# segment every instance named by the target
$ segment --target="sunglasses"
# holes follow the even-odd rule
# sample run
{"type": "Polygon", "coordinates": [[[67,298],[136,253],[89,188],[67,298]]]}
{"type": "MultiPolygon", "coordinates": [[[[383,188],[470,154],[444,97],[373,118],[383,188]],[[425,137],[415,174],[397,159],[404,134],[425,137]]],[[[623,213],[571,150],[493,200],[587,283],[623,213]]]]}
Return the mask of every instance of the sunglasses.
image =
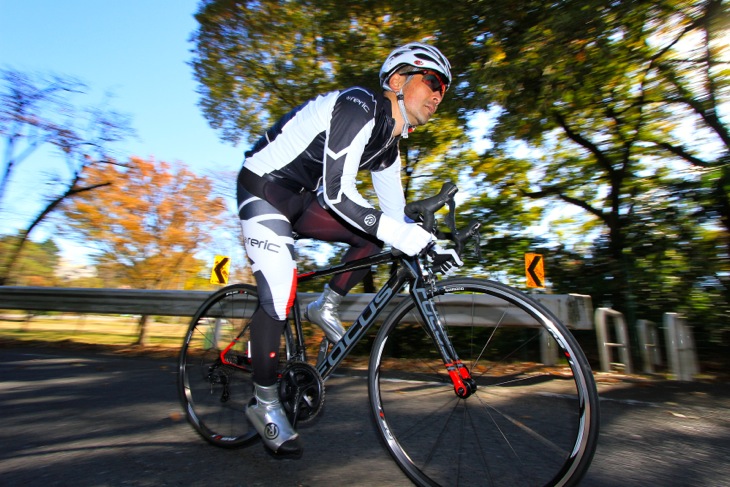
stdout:
{"type": "Polygon", "coordinates": [[[422,74],[422,81],[433,91],[439,91],[442,96],[444,96],[447,86],[442,77],[438,72],[430,70],[421,70],[403,73],[407,75],[422,74]]]}

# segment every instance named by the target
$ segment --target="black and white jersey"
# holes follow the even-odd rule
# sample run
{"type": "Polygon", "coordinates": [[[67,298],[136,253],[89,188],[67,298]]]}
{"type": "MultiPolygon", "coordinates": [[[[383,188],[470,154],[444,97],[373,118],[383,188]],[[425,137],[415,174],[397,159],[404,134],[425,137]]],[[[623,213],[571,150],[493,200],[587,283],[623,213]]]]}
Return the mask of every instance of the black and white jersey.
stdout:
{"type": "Polygon", "coordinates": [[[307,191],[322,191],[327,205],[354,226],[372,235],[376,235],[381,213],[402,222],[405,202],[400,175],[401,164],[398,145],[399,137],[393,137],[394,124],[390,101],[381,94],[375,94],[363,88],[354,87],[349,89],[324,94],[292,110],[269,129],[245,155],[244,167],[260,176],[268,175],[285,181],[287,187],[297,186],[307,191]],[[361,196],[356,187],[357,172],[363,170],[371,170],[374,187],[382,213],[361,196]]]}

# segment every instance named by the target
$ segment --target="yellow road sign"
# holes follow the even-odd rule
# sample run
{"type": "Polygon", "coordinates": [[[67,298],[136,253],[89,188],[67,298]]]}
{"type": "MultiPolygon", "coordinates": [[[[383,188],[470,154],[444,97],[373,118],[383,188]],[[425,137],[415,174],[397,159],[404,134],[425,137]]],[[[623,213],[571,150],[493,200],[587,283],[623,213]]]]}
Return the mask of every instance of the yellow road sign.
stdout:
{"type": "Polygon", "coordinates": [[[525,267],[528,287],[536,288],[540,288],[544,287],[545,274],[544,269],[544,262],[541,254],[527,253],[525,255],[525,267]]]}
{"type": "Polygon", "coordinates": [[[227,284],[229,277],[230,261],[229,257],[225,256],[215,256],[213,268],[211,274],[210,282],[213,284],[227,284]]]}

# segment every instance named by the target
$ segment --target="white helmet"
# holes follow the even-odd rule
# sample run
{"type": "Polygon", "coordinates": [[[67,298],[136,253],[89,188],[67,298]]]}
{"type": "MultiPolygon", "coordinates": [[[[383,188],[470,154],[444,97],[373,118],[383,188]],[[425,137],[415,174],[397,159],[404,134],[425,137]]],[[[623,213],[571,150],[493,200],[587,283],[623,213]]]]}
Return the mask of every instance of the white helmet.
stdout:
{"type": "Polygon", "coordinates": [[[421,69],[431,69],[443,75],[447,90],[452,81],[449,61],[437,48],[420,42],[412,42],[393,50],[389,55],[380,70],[380,81],[383,88],[390,90],[388,86],[388,81],[391,75],[399,68],[404,65],[409,65],[421,69]]]}

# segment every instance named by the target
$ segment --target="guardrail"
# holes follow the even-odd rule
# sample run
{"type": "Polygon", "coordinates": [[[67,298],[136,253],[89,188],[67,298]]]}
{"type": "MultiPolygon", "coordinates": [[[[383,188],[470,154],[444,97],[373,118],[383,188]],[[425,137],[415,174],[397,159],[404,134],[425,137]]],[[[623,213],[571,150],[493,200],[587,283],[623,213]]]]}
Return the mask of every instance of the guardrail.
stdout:
{"type": "Polygon", "coordinates": [[[17,286],[1,286],[0,291],[0,309],[32,311],[54,311],[87,314],[97,313],[102,314],[122,314],[172,316],[192,316],[200,305],[212,293],[207,291],[146,290],[138,289],[75,288],[33,287],[17,286]]]}
{"type": "MultiPolygon", "coordinates": [[[[204,291],[149,290],[131,289],[26,287],[16,286],[0,286],[0,309],[32,311],[53,311],[86,314],[120,314],[174,316],[191,316],[212,292],[204,291]]],[[[569,327],[575,329],[593,329],[593,311],[590,297],[576,294],[560,295],[539,294],[532,296],[548,308],[569,327]]],[[[341,318],[345,321],[354,321],[373,297],[373,294],[350,294],[344,298],[340,308],[341,318]]],[[[304,304],[316,299],[316,293],[299,293],[299,304],[304,304]]],[[[528,321],[516,316],[511,325],[523,325],[528,321]]],[[[457,299],[453,304],[457,311],[459,304],[457,299]]],[[[391,306],[397,305],[398,296],[391,306]]]]}
{"type": "MultiPolygon", "coordinates": [[[[52,311],[82,314],[145,315],[191,317],[212,291],[143,290],[137,289],[63,288],[38,287],[0,286],[0,310],[43,311],[52,311]]],[[[602,370],[609,371],[611,363],[609,347],[619,346],[620,355],[627,372],[631,370],[628,339],[625,324],[613,333],[609,333],[605,317],[608,313],[614,318],[621,314],[613,310],[600,308],[594,313],[590,296],[574,294],[535,294],[531,296],[549,309],[570,328],[576,330],[596,330],[602,370]],[[618,335],[620,343],[614,343],[608,339],[608,335],[618,335]]],[[[699,371],[691,328],[681,320],[671,316],[672,320],[665,319],[666,348],[671,370],[678,380],[693,380],[693,376],[699,371]]],[[[340,309],[341,319],[346,322],[354,321],[371,300],[374,294],[350,294],[343,299],[340,309]]],[[[458,296],[449,296],[449,308],[450,324],[458,326],[457,316],[464,316],[464,323],[475,324],[474,318],[458,296]]],[[[640,334],[641,347],[651,347],[652,357],[644,356],[645,361],[660,365],[658,335],[655,331],[650,340],[645,333],[640,334]]],[[[541,355],[544,363],[552,363],[556,360],[555,349],[550,337],[545,334],[541,339],[541,355]]],[[[530,319],[511,310],[508,322],[500,321],[502,325],[522,326],[529,325],[530,319]]],[[[486,296],[479,296],[481,303],[501,315],[498,302],[486,296]]],[[[317,297],[316,293],[299,293],[299,302],[302,307],[317,297]]],[[[477,324],[490,327],[490,313],[486,313],[477,324]]],[[[386,314],[396,306],[402,297],[397,295],[386,314]]],[[[653,366],[644,372],[653,373],[653,366]]]]}

